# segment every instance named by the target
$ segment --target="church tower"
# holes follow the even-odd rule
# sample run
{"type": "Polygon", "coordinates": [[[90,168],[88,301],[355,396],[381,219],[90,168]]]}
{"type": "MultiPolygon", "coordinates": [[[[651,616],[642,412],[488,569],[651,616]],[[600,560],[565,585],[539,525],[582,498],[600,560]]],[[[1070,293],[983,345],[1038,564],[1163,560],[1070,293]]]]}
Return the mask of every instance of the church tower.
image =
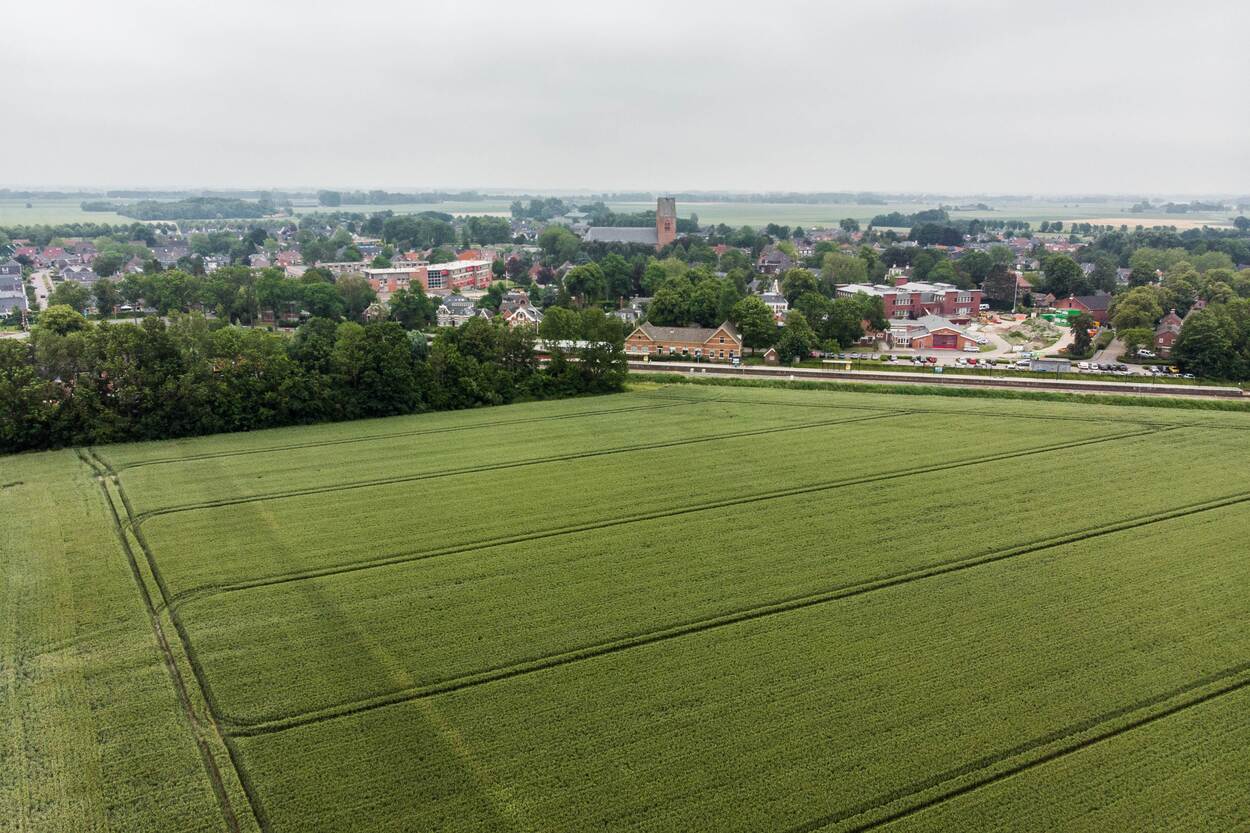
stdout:
{"type": "Polygon", "coordinates": [[[657,251],[674,241],[677,236],[676,224],[677,220],[675,202],[675,197],[659,197],[657,201],[656,218],[657,241],[656,245],[657,251]]]}

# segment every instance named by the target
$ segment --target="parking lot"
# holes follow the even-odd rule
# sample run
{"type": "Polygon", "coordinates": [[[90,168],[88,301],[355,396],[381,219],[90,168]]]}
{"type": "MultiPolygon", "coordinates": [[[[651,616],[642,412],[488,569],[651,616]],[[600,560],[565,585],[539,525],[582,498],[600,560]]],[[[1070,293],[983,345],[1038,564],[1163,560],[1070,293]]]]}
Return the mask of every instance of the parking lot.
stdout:
{"type": "MultiPolygon", "coordinates": [[[[919,351],[897,350],[879,352],[852,352],[826,355],[824,359],[875,363],[884,368],[892,366],[929,366],[956,369],[978,368],[1005,371],[1028,371],[1032,369],[1032,360],[1041,356],[1029,351],[993,356],[971,355],[951,350],[935,350],[919,351]]],[[[1072,361],[1068,372],[1081,374],[1156,377],[1167,376],[1193,378],[1192,374],[1182,374],[1174,372],[1168,367],[1131,365],[1120,363],[1084,361],[1072,361]]]]}

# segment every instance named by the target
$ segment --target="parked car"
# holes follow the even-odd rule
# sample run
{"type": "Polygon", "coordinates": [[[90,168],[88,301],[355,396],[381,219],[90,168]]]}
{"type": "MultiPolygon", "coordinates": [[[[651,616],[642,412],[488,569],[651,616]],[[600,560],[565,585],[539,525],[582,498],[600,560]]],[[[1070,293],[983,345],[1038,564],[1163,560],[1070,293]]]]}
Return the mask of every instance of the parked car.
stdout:
{"type": "Polygon", "coordinates": [[[1137,350],[1137,356],[1145,358],[1155,358],[1156,356],[1154,351],[1143,348],[1137,350]]]}

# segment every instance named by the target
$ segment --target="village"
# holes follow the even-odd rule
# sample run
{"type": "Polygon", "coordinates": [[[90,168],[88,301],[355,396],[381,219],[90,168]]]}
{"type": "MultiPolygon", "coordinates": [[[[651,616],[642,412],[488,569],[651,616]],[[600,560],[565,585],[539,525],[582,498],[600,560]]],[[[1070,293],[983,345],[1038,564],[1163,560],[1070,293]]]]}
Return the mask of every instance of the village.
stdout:
{"type": "MultiPolygon", "coordinates": [[[[437,233],[424,248],[400,249],[388,223],[310,214],[296,220],[155,222],[142,228],[144,238],[119,242],[66,237],[44,243],[18,237],[8,242],[0,266],[0,319],[10,322],[18,336],[39,309],[66,299],[81,312],[127,320],[176,310],[157,308],[142,290],[174,273],[211,277],[244,267],[253,274],[306,284],[319,278],[339,287],[367,287],[361,321],[388,318],[393,300],[418,293],[431,300],[427,326],[456,327],[473,318],[497,319],[511,327],[529,327],[552,338],[571,334],[544,332],[544,315],[552,307],[598,306],[620,323],[629,359],[851,367],[852,362],[1077,373],[1184,375],[1170,359],[1187,317],[1205,308],[1205,299],[1195,296],[1182,314],[1172,307],[1154,317],[1148,342],[1135,322],[1131,345],[1113,331],[1114,302],[1135,286],[1164,283],[1162,267],[1143,279],[1139,271],[1095,257],[1074,260],[1098,234],[1114,230],[1043,224],[1047,232],[1033,233],[1024,223],[972,224],[960,232],[942,210],[906,218],[914,227],[867,227],[845,220],[839,227],[735,229],[680,222],[675,199],[659,197],[652,225],[593,225],[595,216],[571,203],[516,209],[511,218],[491,218],[489,234],[480,233],[478,218],[429,215],[437,233]],[[665,281],[696,283],[706,277],[725,283],[733,304],[720,303],[721,320],[659,313],[652,296],[666,291],[665,281]],[[811,329],[811,305],[819,293],[830,303],[849,298],[877,312],[862,315],[856,332],[831,339],[811,329]],[[754,310],[766,309],[776,329],[743,333],[741,302],[748,298],[754,310]],[[614,257],[612,286],[578,293],[580,282],[604,282],[602,266],[614,257]],[[1055,281],[1042,262],[1051,257],[1080,271],[1055,281]],[[788,327],[812,332],[787,351],[783,344],[788,327]],[[1086,325],[1088,340],[1068,325],[1079,318],[1086,325]]],[[[295,292],[273,303],[258,302],[254,326],[293,327],[314,314],[295,292]]],[[[230,313],[190,292],[182,309],[210,316],[230,313]]]]}

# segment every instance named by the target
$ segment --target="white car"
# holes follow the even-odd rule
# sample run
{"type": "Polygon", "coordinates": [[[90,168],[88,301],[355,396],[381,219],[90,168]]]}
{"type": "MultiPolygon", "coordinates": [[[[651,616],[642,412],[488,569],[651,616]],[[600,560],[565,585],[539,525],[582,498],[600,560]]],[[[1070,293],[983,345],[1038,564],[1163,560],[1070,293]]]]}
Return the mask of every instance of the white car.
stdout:
{"type": "Polygon", "coordinates": [[[972,345],[968,345],[963,348],[964,353],[965,352],[979,353],[980,352],[978,347],[972,345]]]}

